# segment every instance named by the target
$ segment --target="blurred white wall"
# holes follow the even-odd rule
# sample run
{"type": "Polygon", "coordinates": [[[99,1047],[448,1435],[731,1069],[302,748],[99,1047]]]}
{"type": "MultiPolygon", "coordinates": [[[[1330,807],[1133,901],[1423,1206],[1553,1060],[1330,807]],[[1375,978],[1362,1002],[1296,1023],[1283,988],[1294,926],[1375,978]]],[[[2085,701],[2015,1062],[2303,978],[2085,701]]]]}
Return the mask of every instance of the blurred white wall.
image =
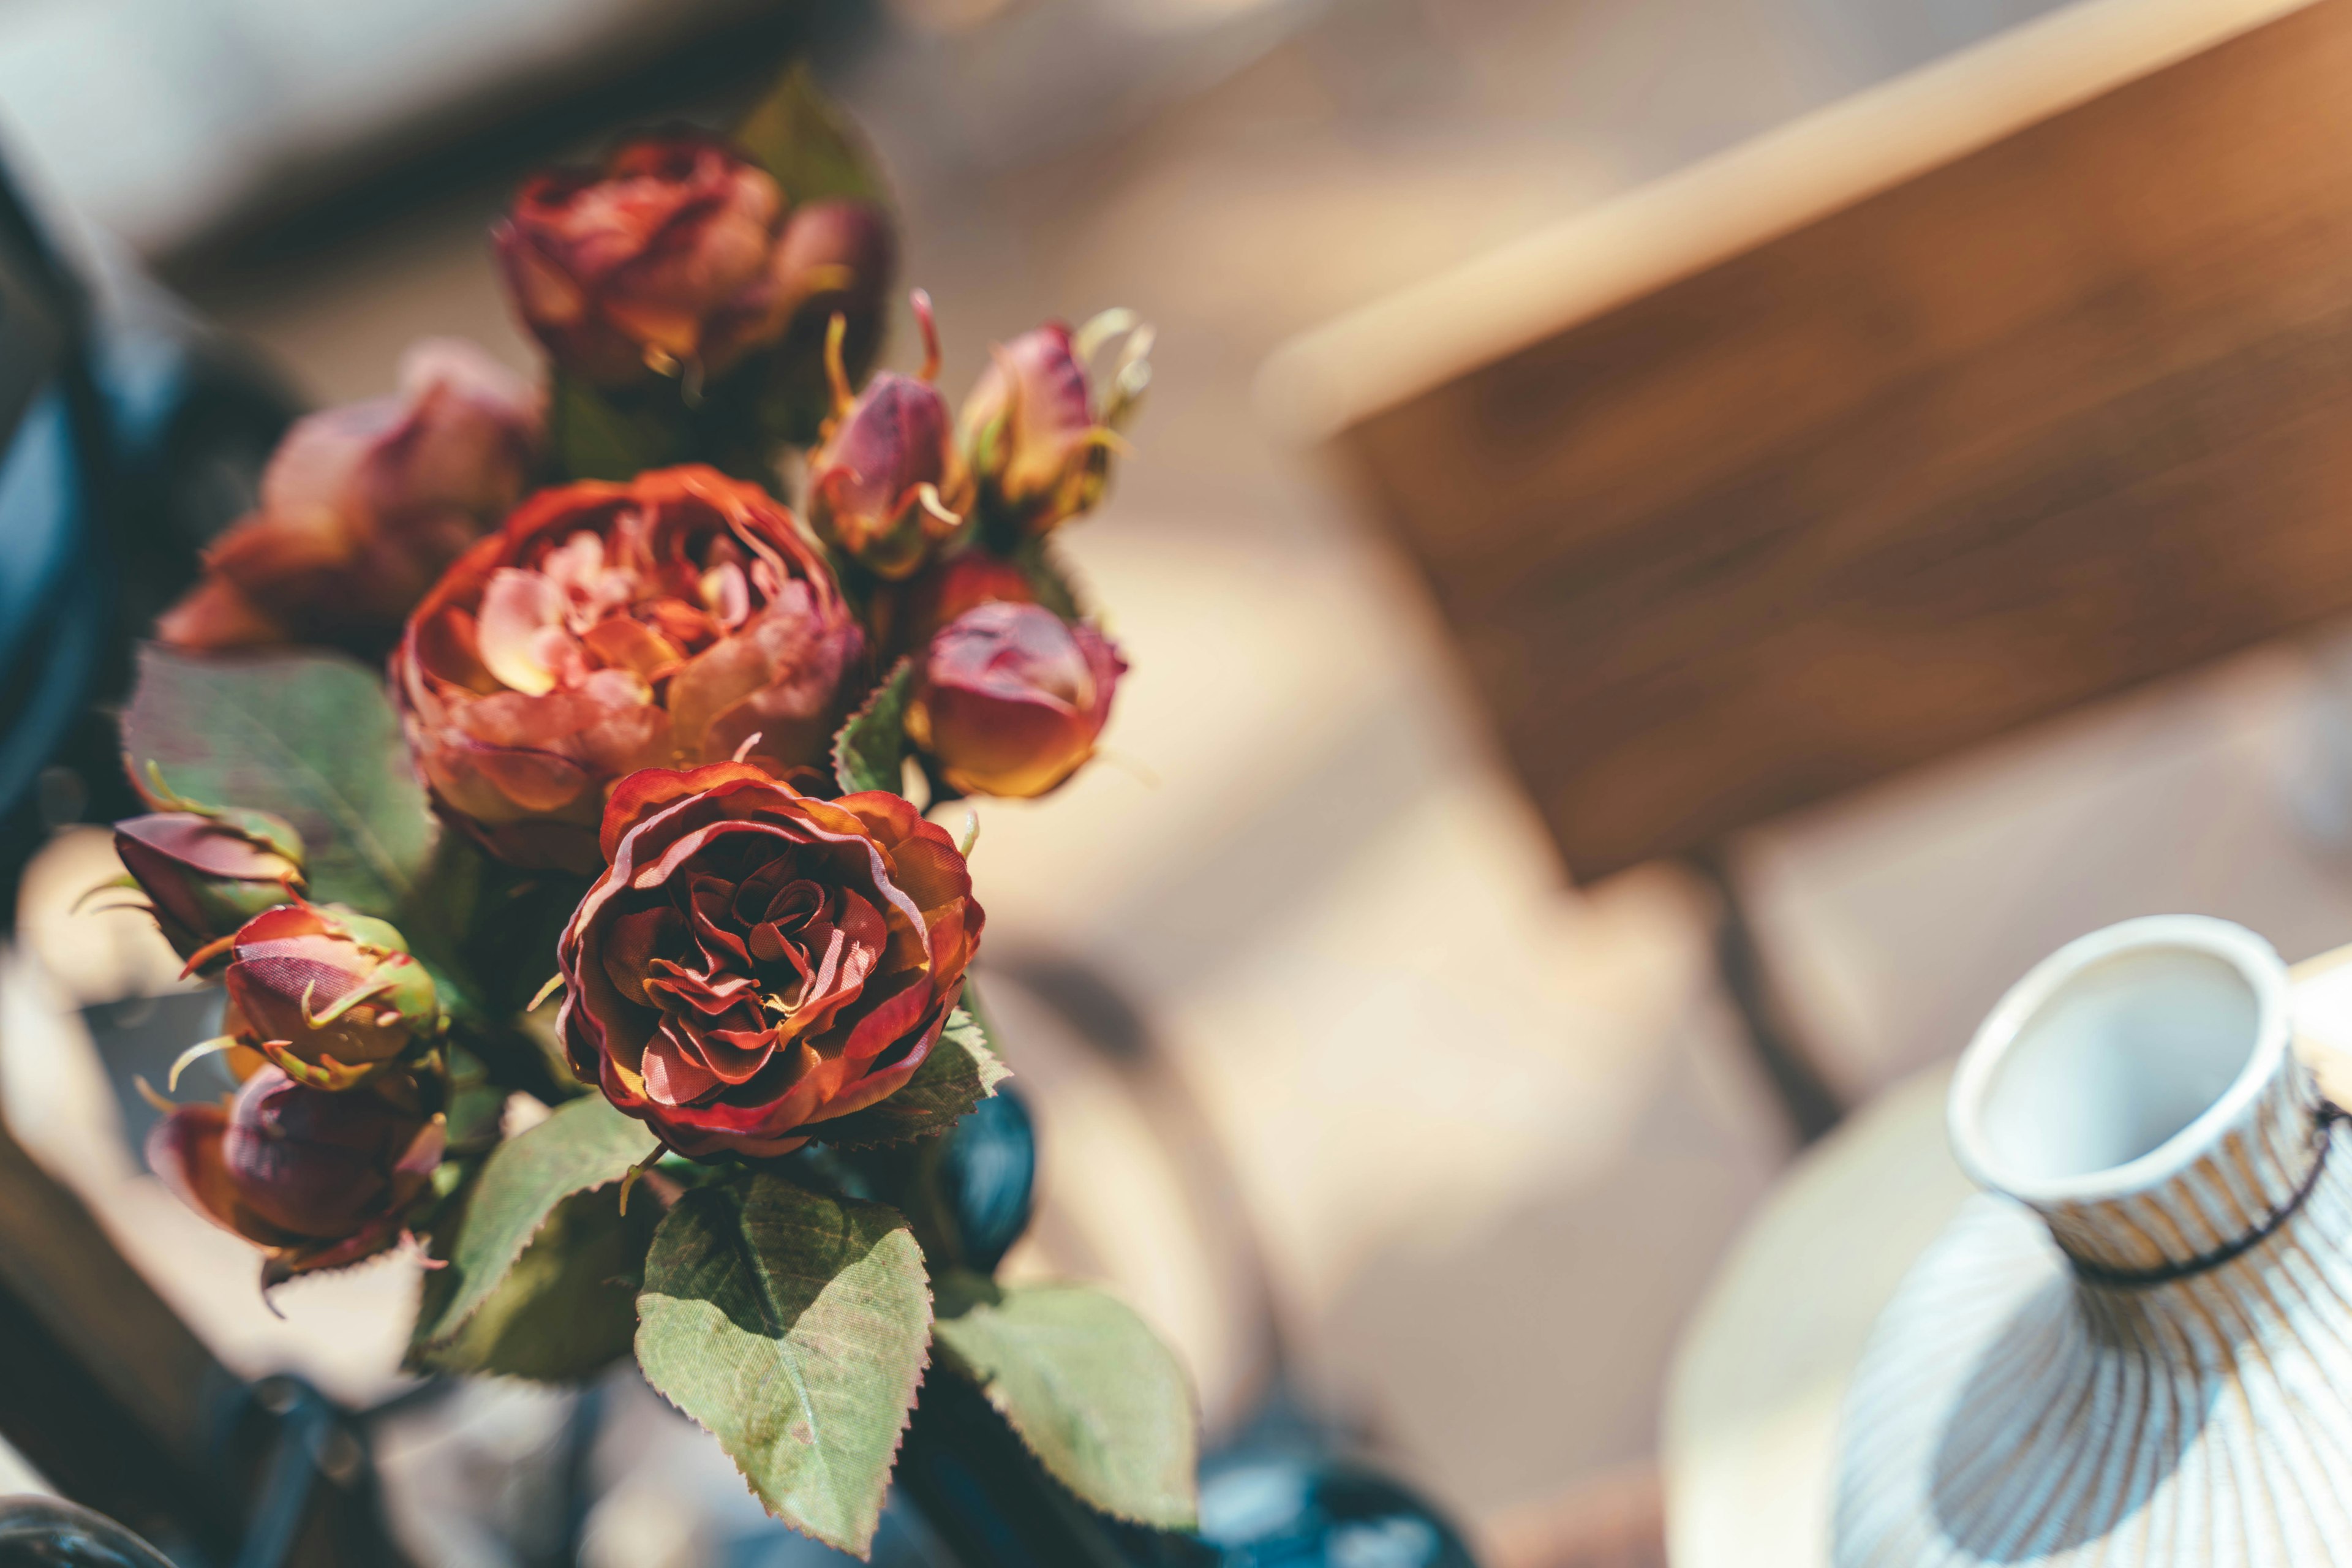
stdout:
{"type": "Polygon", "coordinates": [[[490,118],[500,92],[540,90],[619,67],[689,40],[700,31],[772,8],[762,0],[0,0],[0,137],[31,179],[144,252],[166,249],[287,181],[315,186],[341,163],[406,137],[443,137],[469,120],[490,118]]]}

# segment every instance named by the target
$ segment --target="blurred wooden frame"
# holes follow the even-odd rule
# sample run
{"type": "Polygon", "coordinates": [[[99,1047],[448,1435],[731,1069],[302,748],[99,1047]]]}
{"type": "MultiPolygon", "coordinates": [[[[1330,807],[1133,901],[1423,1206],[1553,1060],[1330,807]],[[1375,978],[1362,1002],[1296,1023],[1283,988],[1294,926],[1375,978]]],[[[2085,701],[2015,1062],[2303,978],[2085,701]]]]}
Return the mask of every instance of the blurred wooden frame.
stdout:
{"type": "Polygon", "coordinates": [[[2352,0],[2090,0],[1835,107],[1286,347],[1261,381],[1266,405],[1331,444],[1423,568],[1507,746],[1579,879],[1712,846],[1737,830],[2083,702],[2352,608],[2352,0]]]}

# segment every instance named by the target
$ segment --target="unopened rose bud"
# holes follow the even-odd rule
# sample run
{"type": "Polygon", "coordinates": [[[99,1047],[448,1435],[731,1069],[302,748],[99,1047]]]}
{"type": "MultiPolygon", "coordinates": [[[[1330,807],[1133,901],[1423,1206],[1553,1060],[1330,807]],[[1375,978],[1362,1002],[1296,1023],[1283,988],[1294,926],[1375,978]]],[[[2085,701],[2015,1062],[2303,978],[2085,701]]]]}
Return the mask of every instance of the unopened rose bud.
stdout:
{"type": "Polygon", "coordinates": [[[492,237],[515,307],[523,321],[563,369],[598,385],[619,386],[657,376],[716,381],[753,351],[774,342],[785,326],[783,289],[776,268],[786,200],[774,179],[734,146],[703,132],[678,130],[632,138],[616,148],[601,170],[558,170],[526,182],[492,237]]]}
{"type": "Polygon", "coordinates": [[[1020,797],[1041,795],[1058,785],[1092,755],[1125,663],[1113,645],[1089,626],[1066,624],[1044,607],[1031,604],[989,603],[968,611],[934,636],[919,668],[904,720],[908,735],[917,748],[936,761],[946,782],[963,793],[1020,797]]]}
{"type": "Polygon", "coordinates": [[[1107,487],[1110,457],[1119,447],[1118,432],[1132,415],[1149,382],[1151,331],[1125,310],[1108,310],[1090,320],[1076,334],[1055,321],[997,347],[960,412],[958,437],[985,515],[1002,518],[1024,533],[1041,534],[1094,508],[1107,487]],[[1097,349],[1123,333],[1124,342],[1099,397],[1087,366],[1097,349]]]}
{"type": "Polygon", "coordinates": [[[255,916],[236,932],[225,980],[228,992],[227,1035],[306,1085],[325,1089],[345,1088],[440,1030],[441,1016],[433,980],[391,924],[339,907],[283,904],[255,916]]]}
{"type": "Polygon", "coordinates": [[[445,1139],[441,1120],[426,1111],[418,1082],[404,1072],[387,1073],[361,1089],[340,1094],[305,1086],[265,1066],[225,1103],[179,1106],[155,1126],[146,1142],[149,1164],[190,1206],[270,1254],[264,1280],[358,1261],[395,1243],[410,1206],[423,1194],[442,1155],[445,1139]]]}
{"type": "Polygon", "coordinates": [[[131,818],[115,825],[115,846],[121,860],[149,899],[158,926],[177,952],[200,973],[215,973],[226,960],[225,939],[255,914],[298,898],[303,889],[303,845],[292,826],[268,813],[234,809],[180,809],[131,818]]]}
{"type": "Polygon", "coordinates": [[[912,301],[926,341],[927,361],[919,376],[880,372],[853,399],[838,348],[845,328],[837,319],[828,339],[827,354],[836,408],[809,464],[809,519],[819,536],[885,579],[900,580],[918,571],[931,552],[961,527],[970,486],[951,440],[950,410],[934,385],[940,353],[928,297],[917,290],[912,301]]]}

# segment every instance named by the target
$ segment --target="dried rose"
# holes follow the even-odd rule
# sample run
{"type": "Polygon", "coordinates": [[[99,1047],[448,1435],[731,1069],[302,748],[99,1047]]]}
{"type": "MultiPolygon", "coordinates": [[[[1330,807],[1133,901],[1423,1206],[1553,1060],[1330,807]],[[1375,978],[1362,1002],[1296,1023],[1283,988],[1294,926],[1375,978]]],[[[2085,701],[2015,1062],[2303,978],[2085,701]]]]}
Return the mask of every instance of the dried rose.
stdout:
{"type": "Polygon", "coordinates": [[[1116,683],[1127,667],[1114,645],[1089,626],[1066,624],[1040,605],[999,602],[970,609],[934,636],[918,668],[904,718],[908,737],[917,748],[936,761],[946,782],[961,792],[1019,797],[1038,796],[1057,786],[1091,756],[1108,713],[1116,683]]]}
{"type": "Polygon", "coordinates": [[[957,439],[974,479],[979,503],[989,516],[1003,518],[1024,533],[1041,534],[1095,507],[1107,486],[1110,455],[1120,447],[1117,433],[1132,415],[1149,381],[1151,331],[1127,310],[1100,312],[1074,334],[1061,322],[1049,323],[997,347],[960,412],[957,439]],[[1098,347],[1123,332],[1126,338],[1099,406],[1087,365],[1098,347]]]}
{"type": "Polygon", "coordinates": [[[224,1030],[236,1044],[257,1051],[298,1081],[324,1089],[346,1087],[438,1033],[442,1017],[433,980],[392,924],[336,906],[292,903],[268,910],[247,921],[235,934],[225,981],[229,997],[224,1030]]]}
{"type": "Polygon", "coordinates": [[[656,375],[715,380],[783,332],[793,303],[778,268],[786,198],[772,177],[730,143],[700,131],[675,130],[635,137],[615,147],[602,170],[565,169],[538,174],[525,184],[492,237],[520,317],[564,370],[602,386],[622,386],[656,375]]]}
{"type": "Polygon", "coordinates": [[[840,329],[828,337],[827,363],[834,385],[835,410],[809,462],[807,504],[812,525],[822,538],[885,579],[902,579],[918,571],[937,547],[961,529],[970,485],[951,439],[950,412],[933,384],[940,363],[939,342],[928,296],[917,289],[911,299],[926,341],[926,361],[919,376],[880,372],[853,399],[839,350],[840,329]]]}
{"type": "Polygon", "coordinates": [[[180,1105],[153,1128],[145,1145],[150,1166],[182,1199],[218,1225],[266,1249],[265,1284],[308,1271],[355,1263],[395,1244],[410,1205],[425,1191],[445,1148],[442,1119],[426,1111],[420,1084],[406,1072],[389,1072],[352,1092],[335,1093],[307,1087],[266,1066],[221,1103],[180,1105]]]}
{"type": "Polygon", "coordinates": [[[303,846],[294,828],[280,818],[257,810],[177,809],[128,819],[115,826],[115,847],[127,870],[147,895],[159,928],[194,973],[212,973],[226,958],[225,941],[246,921],[269,908],[297,899],[304,889],[303,846]]]}
{"type": "Polygon", "coordinates": [[[567,984],[559,1025],[573,1069],[682,1155],[779,1155],[824,1134],[826,1122],[882,1100],[904,1085],[928,1056],[959,995],[983,925],[964,860],[950,837],[896,795],[868,791],[829,802],[803,795],[745,763],[720,763],[684,772],[647,771],[622,782],[603,825],[610,865],[578,907],[558,946],[559,968],[567,984]]]}
{"type": "Polygon", "coordinates": [[[860,660],[863,638],[827,568],[786,510],[760,489],[698,466],[646,472],[628,483],[585,482],[541,492],[459,562],[417,609],[393,659],[394,685],[414,755],[441,809],[510,864],[593,872],[602,864],[595,839],[608,786],[636,769],[750,755],[772,760],[781,770],[820,765],[849,698],[843,679],[860,660]]]}
{"type": "Polygon", "coordinates": [[[979,605],[996,602],[1034,603],[1038,595],[1027,574],[1013,563],[978,550],[967,550],[931,563],[915,577],[876,595],[869,610],[885,655],[892,659],[905,652],[924,647],[941,627],[979,605]]]}
{"type": "Polygon", "coordinates": [[[257,510],[226,531],[207,552],[204,579],[157,622],[157,637],[170,645],[200,651],[294,643],[324,643],[379,656],[412,606],[452,560],[511,507],[523,489],[543,436],[541,397],[536,389],[465,342],[428,339],[413,346],[400,362],[398,395],[322,411],[295,423],[265,469],[257,510]]]}

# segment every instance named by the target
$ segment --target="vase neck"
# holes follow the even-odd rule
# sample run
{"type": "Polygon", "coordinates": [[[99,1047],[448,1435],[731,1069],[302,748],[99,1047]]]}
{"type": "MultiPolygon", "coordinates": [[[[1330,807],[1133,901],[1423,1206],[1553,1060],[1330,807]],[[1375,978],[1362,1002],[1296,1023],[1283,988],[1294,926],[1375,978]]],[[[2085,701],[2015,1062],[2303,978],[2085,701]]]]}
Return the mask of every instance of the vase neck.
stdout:
{"type": "Polygon", "coordinates": [[[2229,1123],[2214,1130],[2200,1150],[2174,1171],[2136,1190],[2089,1200],[2026,1196],[2086,1285],[2118,1289],[2147,1288],[2224,1267],[2294,1224],[2323,1173],[2332,1119],[2309,1073],[2290,1055],[2282,1058],[2270,1079],[2229,1123]]]}

